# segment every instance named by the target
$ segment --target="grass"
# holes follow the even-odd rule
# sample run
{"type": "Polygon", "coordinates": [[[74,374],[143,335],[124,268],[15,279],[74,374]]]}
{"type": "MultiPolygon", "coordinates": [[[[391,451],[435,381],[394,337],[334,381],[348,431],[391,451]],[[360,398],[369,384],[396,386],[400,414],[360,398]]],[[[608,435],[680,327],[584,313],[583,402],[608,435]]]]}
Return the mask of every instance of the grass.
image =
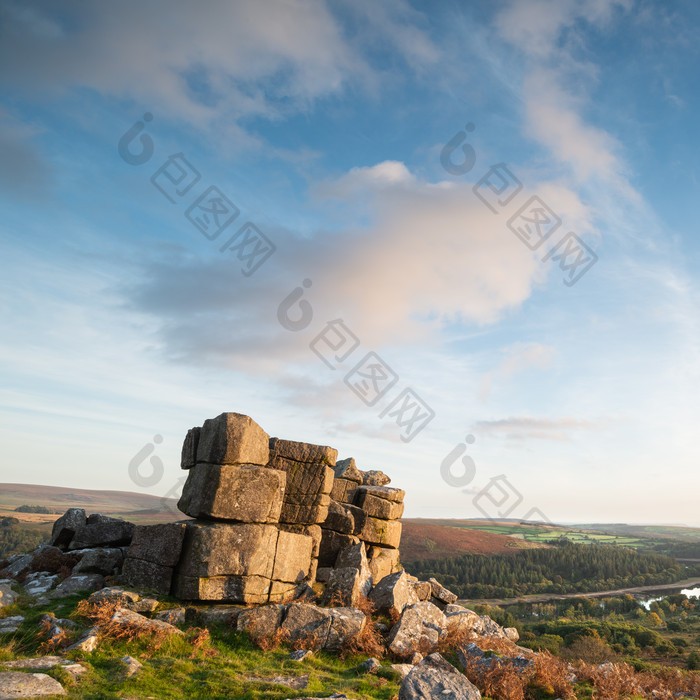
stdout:
{"type": "MultiPolygon", "coordinates": [[[[93,654],[69,652],[67,658],[80,662],[89,670],[76,681],[59,666],[46,672],[63,684],[72,698],[201,698],[282,699],[340,692],[362,700],[376,699],[390,700],[398,695],[399,680],[386,661],[377,675],[359,675],[355,668],[367,658],[367,654],[352,654],[345,657],[322,651],[301,663],[289,659],[290,647],[283,644],[263,652],[247,635],[224,625],[210,626],[209,631],[182,625],[185,634],[158,638],[144,636],[128,639],[103,639],[93,654]],[[305,690],[293,690],[283,685],[249,680],[309,674],[309,684],[305,690]],[[128,655],[137,658],[144,667],[132,678],[126,679],[120,658],[128,655]]],[[[35,657],[47,652],[41,646],[46,638],[40,631],[40,617],[48,611],[60,618],[70,617],[80,623],[80,629],[70,633],[73,640],[92,623],[84,614],[87,605],[81,603],[89,594],[76,594],[39,607],[30,607],[31,598],[22,597],[13,605],[0,609],[0,617],[24,614],[25,620],[18,632],[4,636],[0,645],[0,661],[35,657]]]]}

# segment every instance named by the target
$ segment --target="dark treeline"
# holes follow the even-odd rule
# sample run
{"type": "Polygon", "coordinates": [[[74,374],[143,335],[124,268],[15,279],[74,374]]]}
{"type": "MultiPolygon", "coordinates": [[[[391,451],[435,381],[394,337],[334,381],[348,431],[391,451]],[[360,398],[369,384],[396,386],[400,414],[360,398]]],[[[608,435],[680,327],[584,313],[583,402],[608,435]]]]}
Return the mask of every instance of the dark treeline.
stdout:
{"type": "Polygon", "coordinates": [[[36,529],[22,527],[18,519],[11,517],[4,517],[0,519],[0,560],[17,553],[22,553],[30,551],[47,539],[46,533],[36,529]]]}
{"type": "Polygon", "coordinates": [[[672,557],[654,554],[642,554],[623,547],[597,544],[576,544],[565,540],[553,542],[550,548],[523,550],[516,555],[463,555],[452,559],[422,560],[405,565],[407,570],[422,579],[434,576],[462,598],[516,597],[527,594],[548,593],[589,592],[627,587],[673,583],[688,575],[672,557]]]}

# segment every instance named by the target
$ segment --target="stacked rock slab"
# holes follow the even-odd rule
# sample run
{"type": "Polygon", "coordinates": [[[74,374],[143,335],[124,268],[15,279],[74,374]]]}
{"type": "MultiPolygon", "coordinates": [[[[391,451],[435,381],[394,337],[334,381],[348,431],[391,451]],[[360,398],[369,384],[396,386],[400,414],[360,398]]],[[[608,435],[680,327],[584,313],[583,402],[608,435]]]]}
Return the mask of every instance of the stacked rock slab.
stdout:
{"type": "Polygon", "coordinates": [[[194,519],[164,526],[144,526],[139,528],[127,556],[123,577],[126,583],[172,594],[181,599],[255,604],[287,600],[292,597],[298,585],[309,577],[314,546],[313,538],[306,534],[282,529],[280,521],[287,491],[288,475],[284,469],[270,468],[270,436],[248,416],[235,413],[224,413],[187,432],[183,446],[181,467],[189,473],[177,508],[194,519]],[[161,541],[161,546],[147,545],[148,540],[161,541]],[[155,528],[172,528],[166,534],[155,528]],[[170,541],[166,547],[163,543],[166,535],[170,541]]]}
{"type": "Polygon", "coordinates": [[[337,451],[332,447],[272,438],[250,417],[236,413],[224,413],[188,431],[183,444],[181,466],[189,473],[177,508],[193,519],[165,525],[137,527],[123,568],[123,583],[173,595],[184,600],[254,604],[287,602],[303,592],[306,584],[315,582],[319,567],[326,567],[317,580],[329,581],[331,567],[338,566],[345,570],[336,573],[331,588],[344,600],[355,601],[372,584],[398,569],[404,491],[388,487],[389,478],[380,471],[360,472],[352,458],[337,462],[337,451]],[[352,563],[337,564],[338,553],[357,545],[352,563]]]}
{"type": "Polygon", "coordinates": [[[323,532],[320,551],[319,564],[322,568],[336,566],[336,557],[343,548],[361,541],[366,544],[368,562],[373,580],[378,581],[399,569],[399,546],[401,534],[400,518],[403,514],[405,491],[385,486],[391,480],[380,471],[361,472],[357,467],[353,458],[337,461],[328,516],[322,527],[323,532]]]}

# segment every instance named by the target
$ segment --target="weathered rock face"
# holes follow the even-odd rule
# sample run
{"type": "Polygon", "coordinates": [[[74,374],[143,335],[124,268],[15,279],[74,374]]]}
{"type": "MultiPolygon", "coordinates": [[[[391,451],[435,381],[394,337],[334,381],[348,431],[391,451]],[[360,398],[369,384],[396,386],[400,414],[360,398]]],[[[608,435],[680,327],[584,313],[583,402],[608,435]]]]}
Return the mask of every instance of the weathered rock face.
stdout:
{"type": "Polygon", "coordinates": [[[67,547],[71,550],[90,548],[101,546],[122,546],[130,544],[135,526],[133,523],[120,519],[97,514],[88,515],[85,525],[78,528],[67,547]]]}
{"type": "Polygon", "coordinates": [[[200,463],[190,469],[178,507],[184,513],[194,518],[199,518],[237,521],[249,523],[278,523],[285,491],[286,477],[285,472],[253,465],[221,465],[200,463]]]}
{"type": "MultiPolygon", "coordinates": [[[[249,417],[238,413],[222,413],[216,418],[206,420],[201,428],[197,442],[196,457],[196,463],[231,465],[249,464],[264,466],[269,460],[269,437],[261,427],[249,417]]],[[[194,440],[194,436],[189,439],[194,440]]]]}
{"type": "Polygon", "coordinates": [[[427,601],[422,601],[406,607],[403,611],[399,620],[392,629],[389,638],[389,648],[397,657],[409,658],[416,652],[426,655],[435,651],[441,638],[446,635],[447,627],[445,616],[439,608],[427,601]]]}
{"type": "Polygon", "coordinates": [[[174,568],[180,558],[186,526],[183,522],[145,526],[137,526],[122,569],[122,579],[124,583],[135,587],[148,589],[166,595],[171,591],[174,568]]]}
{"type": "Polygon", "coordinates": [[[375,585],[370,594],[370,599],[379,611],[384,611],[391,614],[400,615],[406,606],[419,602],[411,581],[405,572],[401,571],[385,577],[375,585]]]}
{"type": "Polygon", "coordinates": [[[401,686],[399,693],[399,700],[443,700],[447,698],[454,700],[480,700],[481,695],[477,688],[461,673],[439,654],[434,653],[424,659],[408,673],[401,686]]]}
{"type": "Polygon", "coordinates": [[[280,601],[287,599],[293,594],[296,585],[308,578],[314,543],[311,536],[280,530],[273,524],[229,523],[188,522],[185,539],[175,578],[175,595],[184,599],[219,600],[244,603],[261,603],[269,600],[280,601]]]}

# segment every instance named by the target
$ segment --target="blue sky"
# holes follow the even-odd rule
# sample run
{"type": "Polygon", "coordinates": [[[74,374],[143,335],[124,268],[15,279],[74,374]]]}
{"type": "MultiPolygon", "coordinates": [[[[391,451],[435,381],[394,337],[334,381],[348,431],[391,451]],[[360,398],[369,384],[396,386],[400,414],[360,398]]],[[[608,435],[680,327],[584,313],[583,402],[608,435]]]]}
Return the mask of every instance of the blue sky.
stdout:
{"type": "Polygon", "coordinates": [[[0,8],[0,170],[2,273],[2,481],[173,494],[181,482],[179,451],[186,429],[226,410],[250,414],[270,435],[332,445],[364,469],[384,469],[406,492],[408,517],[545,516],[553,521],[699,523],[697,425],[700,389],[697,212],[700,6],[693,2],[533,0],[427,3],[397,1],[145,3],[3,2],[0,8]],[[150,480],[148,459],[135,467],[134,456],[150,444],[157,472],[150,480]],[[540,228],[522,228],[538,206],[540,228]],[[142,128],[131,142],[125,135],[140,120],[142,128]]]}

